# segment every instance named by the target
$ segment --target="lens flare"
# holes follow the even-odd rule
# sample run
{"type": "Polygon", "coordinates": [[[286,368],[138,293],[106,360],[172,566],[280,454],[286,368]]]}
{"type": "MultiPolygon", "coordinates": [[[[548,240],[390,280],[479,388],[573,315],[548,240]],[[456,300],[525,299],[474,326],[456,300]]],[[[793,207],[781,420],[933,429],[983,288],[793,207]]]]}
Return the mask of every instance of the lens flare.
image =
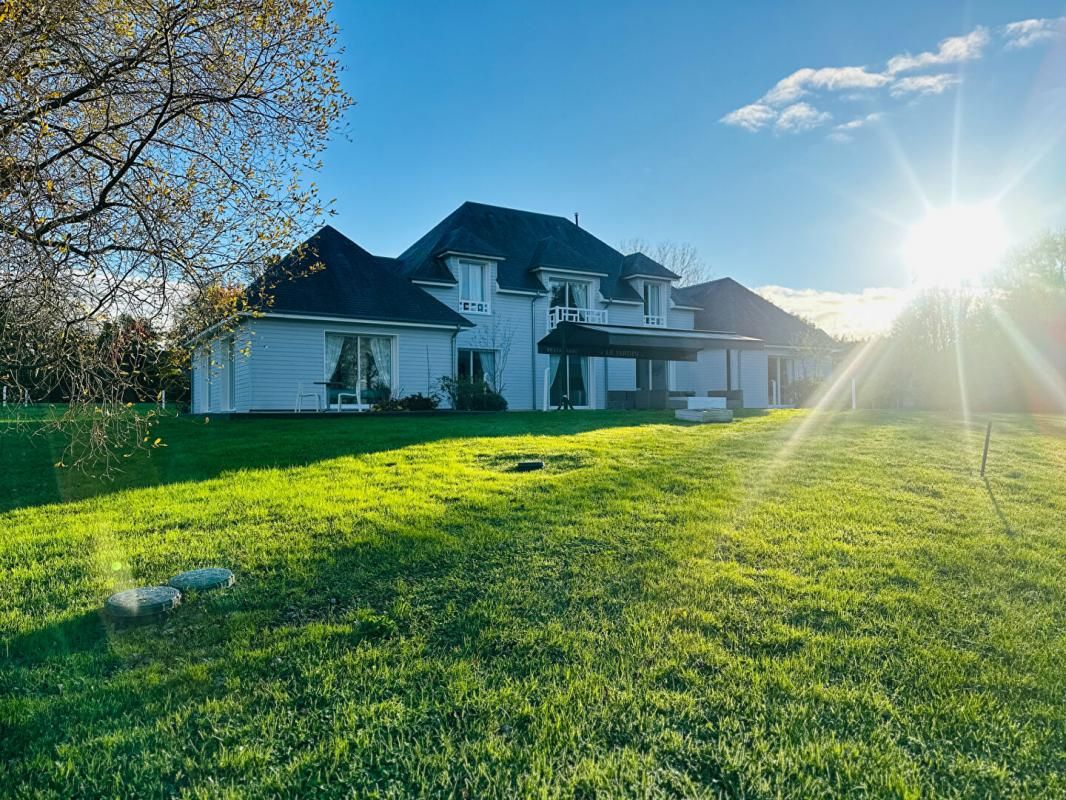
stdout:
{"type": "Polygon", "coordinates": [[[984,277],[998,264],[1009,244],[1008,231],[994,202],[969,206],[959,205],[929,210],[922,220],[910,228],[903,249],[903,257],[915,285],[924,288],[955,288],[979,285],[984,277]]]}

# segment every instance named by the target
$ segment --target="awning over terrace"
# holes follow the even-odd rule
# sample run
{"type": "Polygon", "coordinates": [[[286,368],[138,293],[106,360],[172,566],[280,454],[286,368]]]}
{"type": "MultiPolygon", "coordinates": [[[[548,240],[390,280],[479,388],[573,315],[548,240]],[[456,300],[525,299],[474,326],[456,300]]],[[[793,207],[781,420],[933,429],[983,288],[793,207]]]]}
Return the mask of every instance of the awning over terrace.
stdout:
{"type": "Polygon", "coordinates": [[[765,345],[762,340],[730,333],[708,331],[568,322],[561,322],[538,343],[538,352],[542,354],[680,361],[695,361],[700,350],[710,349],[759,350],[765,345]]]}

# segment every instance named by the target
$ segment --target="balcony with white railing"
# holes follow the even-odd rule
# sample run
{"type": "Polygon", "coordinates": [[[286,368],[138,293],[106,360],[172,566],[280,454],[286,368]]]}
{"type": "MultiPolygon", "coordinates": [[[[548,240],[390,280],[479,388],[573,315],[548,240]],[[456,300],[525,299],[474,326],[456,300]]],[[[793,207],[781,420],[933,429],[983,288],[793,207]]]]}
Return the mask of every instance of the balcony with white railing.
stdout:
{"type": "Polygon", "coordinates": [[[598,324],[607,324],[607,311],[603,309],[596,309],[559,306],[553,306],[548,309],[548,330],[553,329],[560,322],[568,322],[598,324]]]}
{"type": "Polygon", "coordinates": [[[644,326],[666,327],[666,320],[665,316],[659,315],[652,315],[644,314],[644,326]]]}

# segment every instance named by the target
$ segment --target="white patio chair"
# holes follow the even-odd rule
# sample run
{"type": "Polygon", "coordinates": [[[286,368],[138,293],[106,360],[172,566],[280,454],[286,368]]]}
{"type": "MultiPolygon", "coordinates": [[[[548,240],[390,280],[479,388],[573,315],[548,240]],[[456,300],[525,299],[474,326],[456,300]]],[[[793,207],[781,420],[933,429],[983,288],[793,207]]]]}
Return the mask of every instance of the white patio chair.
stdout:
{"type": "Polygon", "coordinates": [[[354,392],[339,392],[337,396],[338,411],[342,411],[345,400],[345,398],[351,398],[351,402],[354,404],[358,404],[359,400],[358,394],[354,392]]]}
{"type": "Polygon", "coordinates": [[[303,402],[304,398],[310,397],[314,398],[315,412],[321,412],[321,396],[318,390],[310,391],[305,391],[303,383],[298,383],[297,397],[294,410],[297,414],[303,411],[303,402]]]}

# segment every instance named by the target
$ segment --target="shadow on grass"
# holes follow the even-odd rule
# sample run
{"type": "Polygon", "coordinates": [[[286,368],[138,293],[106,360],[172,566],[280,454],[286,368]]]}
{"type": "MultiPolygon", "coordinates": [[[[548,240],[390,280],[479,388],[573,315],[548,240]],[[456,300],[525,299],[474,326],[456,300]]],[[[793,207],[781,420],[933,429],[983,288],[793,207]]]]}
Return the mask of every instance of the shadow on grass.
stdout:
{"type": "Polygon", "coordinates": [[[989,480],[987,476],[982,476],[982,480],[994,510],[998,518],[1002,524],[1005,532],[1008,536],[1013,536],[1015,532],[996,497],[989,480]]]}
{"type": "MultiPolygon", "coordinates": [[[[610,467],[600,470],[515,476],[495,480],[478,498],[433,508],[413,519],[380,518],[365,541],[310,552],[307,561],[285,559],[241,575],[233,590],[190,598],[165,625],[114,633],[92,613],[12,639],[0,677],[7,687],[24,687],[25,713],[10,717],[0,745],[0,754],[24,780],[37,755],[65,752],[86,793],[106,790],[107,773],[93,773],[92,765],[110,761],[132,783],[124,788],[134,794],[167,784],[174,791],[218,777],[217,749],[240,743],[240,728],[220,728],[221,708],[239,691],[241,724],[270,726],[291,713],[302,722],[276,728],[272,747],[313,757],[329,727],[316,728],[313,713],[325,703],[427,703],[425,731],[407,730],[414,739],[448,729],[459,741],[489,737],[503,726],[520,738],[531,721],[520,696],[502,700],[497,717],[486,720],[478,698],[451,694],[451,680],[468,668],[486,672],[502,683],[557,669],[578,669],[604,638],[624,641],[626,608],[673,583],[663,577],[677,568],[679,556],[642,528],[642,514],[658,525],[670,524],[660,505],[634,506],[634,495],[662,496],[654,477],[633,486],[610,467]],[[596,528],[604,514],[629,514],[633,524],[608,535],[596,528]],[[320,678],[324,665],[339,671],[326,688],[320,678]],[[132,772],[121,764],[148,763],[152,768],[132,772]]],[[[727,445],[700,444],[703,466],[724,477],[732,473],[727,445]]],[[[367,751],[361,780],[367,785],[394,778],[396,768],[367,751]]],[[[47,771],[34,777],[38,791],[65,789],[59,776],[47,771]]]]}
{"type": "Polygon", "coordinates": [[[245,417],[230,419],[195,417],[169,418],[161,421],[151,435],[162,439],[163,447],[135,451],[130,459],[118,458],[118,470],[108,477],[95,476],[78,469],[56,466],[63,456],[64,443],[57,434],[28,434],[25,429],[0,428],[0,462],[6,470],[0,486],[0,513],[23,508],[95,497],[122,490],[209,479],[234,470],[297,467],[342,456],[368,454],[442,440],[479,437],[567,435],[600,429],[653,424],[681,425],[670,411],[584,411],[580,412],[515,412],[466,416],[453,415],[398,417],[323,415],[312,418],[269,418],[245,417]]]}

